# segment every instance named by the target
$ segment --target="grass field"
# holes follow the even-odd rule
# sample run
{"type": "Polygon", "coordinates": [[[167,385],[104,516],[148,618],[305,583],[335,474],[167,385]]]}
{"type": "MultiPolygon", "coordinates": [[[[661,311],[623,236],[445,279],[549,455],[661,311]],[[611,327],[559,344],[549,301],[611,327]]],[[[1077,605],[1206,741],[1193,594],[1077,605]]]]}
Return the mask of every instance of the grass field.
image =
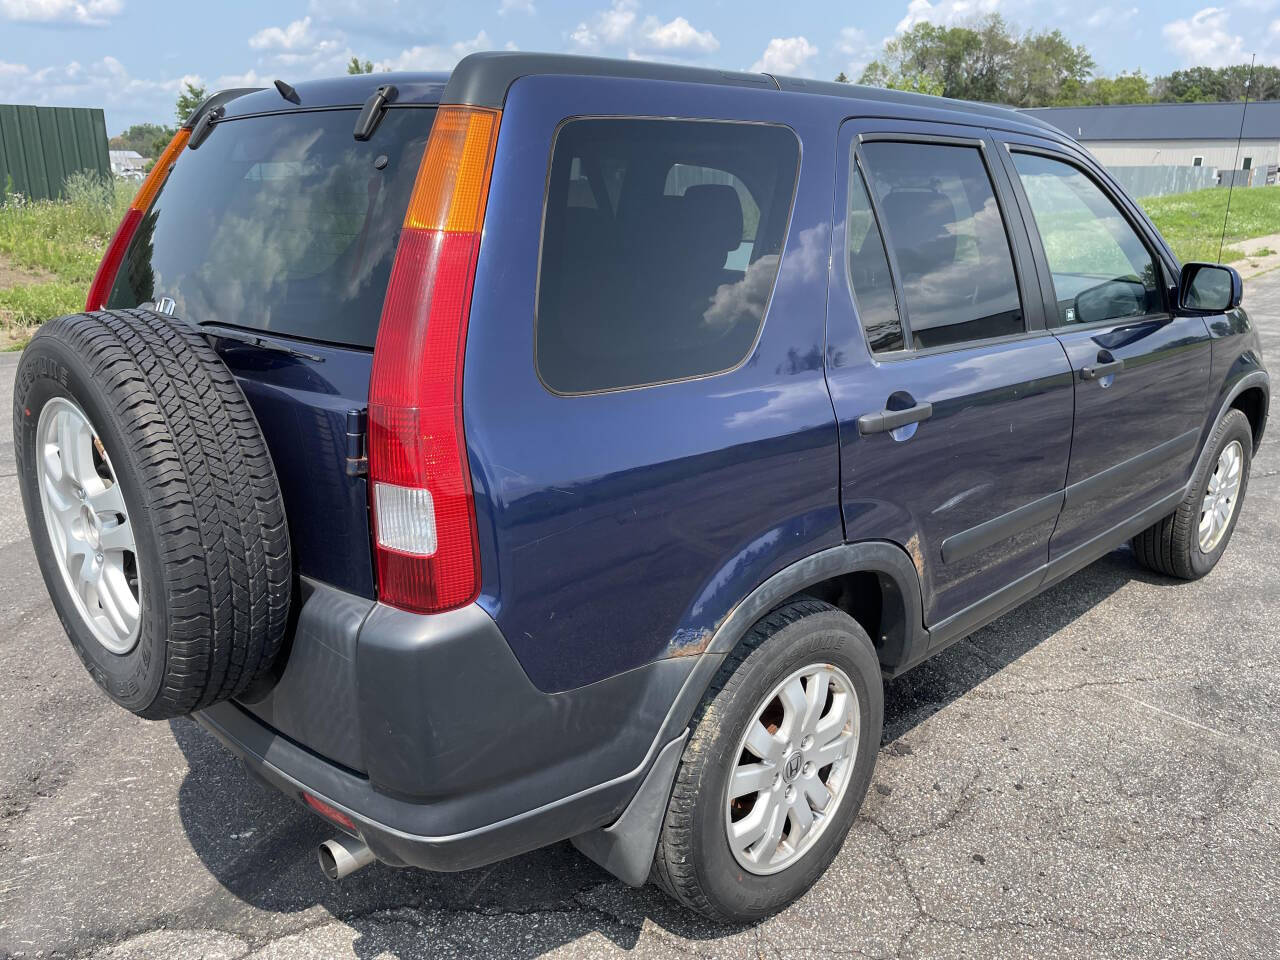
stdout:
{"type": "MultiPolygon", "coordinates": [[[[1227,190],[1212,188],[1191,193],[1140,200],[1141,204],[1183,262],[1194,260],[1217,261],[1227,201],[1227,190]]],[[[1256,187],[1233,191],[1225,238],[1226,247],[1239,241],[1280,233],[1280,187],[1256,187]]],[[[1238,251],[1224,249],[1222,258],[1226,263],[1242,258],[1238,251]]]]}
{"type": "MultiPolygon", "coordinates": [[[[0,207],[0,334],[8,347],[21,346],[34,327],[48,318],[80,310],[96,267],[137,186],[133,183],[96,180],[88,177],[68,180],[69,199],[58,202],[21,203],[11,200],[0,207]]],[[[1181,259],[1216,261],[1227,199],[1226,190],[1212,189],[1140,201],[1181,259]]],[[[1241,189],[1233,193],[1223,261],[1239,260],[1243,254],[1230,248],[1231,243],[1280,232],[1280,188],[1241,189]]]]}
{"type": "Polygon", "coordinates": [[[25,331],[49,318],[83,309],[86,293],[109,240],[120,221],[138,184],[75,176],[67,182],[69,197],[66,201],[25,203],[11,199],[0,208],[0,295],[0,325],[10,343],[21,342],[25,331]]]}

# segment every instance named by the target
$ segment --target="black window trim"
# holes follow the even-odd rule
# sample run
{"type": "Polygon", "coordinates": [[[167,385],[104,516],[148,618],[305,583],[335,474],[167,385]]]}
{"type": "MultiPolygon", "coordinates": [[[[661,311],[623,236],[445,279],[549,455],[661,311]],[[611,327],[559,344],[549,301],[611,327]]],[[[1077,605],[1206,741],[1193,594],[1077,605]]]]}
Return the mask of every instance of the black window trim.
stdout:
{"type": "MultiPolygon", "coordinates": [[[[1008,198],[1001,197],[1001,182],[989,157],[987,140],[981,136],[885,130],[854,133],[850,173],[855,172],[862,178],[877,226],[884,243],[905,346],[897,351],[873,351],[860,317],[858,325],[873,363],[905,361],[917,357],[943,354],[1043,337],[1047,332],[1042,326],[1033,323],[1027,307],[1027,298],[1018,251],[1006,208],[1008,198]],[[961,341],[925,348],[913,348],[908,310],[899,278],[899,271],[889,229],[884,223],[878,201],[866,178],[866,161],[861,148],[864,143],[900,142],[976,148],[987,175],[1000,215],[1009,251],[1024,324],[1024,331],[1003,336],[961,341]]],[[[857,299],[849,270],[846,238],[846,249],[843,267],[848,290],[857,299]]]]}
{"type": "Polygon", "coordinates": [[[575,114],[564,118],[558,122],[552,136],[548,152],[540,219],[536,277],[534,286],[532,347],[534,372],[539,382],[548,393],[561,398],[591,397],[709,379],[730,374],[744,367],[755,354],[764,331],[781,276],[803,170],[804,150],[803,140],[791,125],[776,121],[747,120],[689,116],[663,116],[632,114],[575,114]],[[585,120],[624,120],[690,122],[744,126],[758,126],[780,128],[790,133],[796,144],[796,168],[783,226],[778,268],[753,339],[744,356],[730,367],[702,374],[588,391],[562,391],[553,387],[544,379],[538,360],[538,321],[547,215],[550,197],[552,167],[560,132],[570,123],[585,120]]]}
{"type": "Polygon", "coordinates": [[[1026,212],[1027,228],[1038,263],[1043,264],[1042,278],[1047,304],[1052,303],[1054,309],[1045,316],[1050,330],[1055,332],[1096,329],[1172,318],[1171,277],[1178,275],[1161,246],[1154,243],[1146,226],[1134,215],[1127,197],[1114,191],[1107,182],[1079,158],[1061,150],[1002,139],[1001,143],[1008,165],[1008,174],[1020,204],[1026,212]],[[1154,263],[1161,267],[1163,282],[1158,285],[1163,309],[1131,317],[1112,318],[1081,323],[1066,323],[1061,320],[1055,286],[1037,221],[1013,160],[1014,153],[1035,155],[1066,164],[1079,172],[1098,188],[1131,228],[1154,263]]]}

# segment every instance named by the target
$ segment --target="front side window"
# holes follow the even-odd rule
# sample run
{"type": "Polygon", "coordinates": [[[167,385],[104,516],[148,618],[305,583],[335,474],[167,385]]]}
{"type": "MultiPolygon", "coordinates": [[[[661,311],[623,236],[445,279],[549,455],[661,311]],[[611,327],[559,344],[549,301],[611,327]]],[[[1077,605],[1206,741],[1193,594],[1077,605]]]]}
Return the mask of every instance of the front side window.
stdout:
{"type": "Polygon", "coordinates": [[[779,268],[799,162],[799,142],[787,127],[729,122],[601,118],[567,121],[556,135],[548,181],[539,273],[535,338],[537,371],[549,390],[566,394],[589,393],[655,384],[724,372],[745,361],[757,338],[779,268]]]}
{"type": "Polygon", "coordinates": [[[1145,315],[1162,309],[1156,261],[1131,225],[1099,187],[1076,166],[1041,155],[1013,152],[1013,158],[1042,241],[1054,287],[1061,324],[1097,322],[1145,315]]]}
{"type": "Polygon", "coordinates": [[[869,181],[885,230],[902,291],[912,347],[924,349],[1018,334],[1026,329],[1009,242],[987,168],[977,147],[933,143],[873,141],[862,145],[869,181]]]}

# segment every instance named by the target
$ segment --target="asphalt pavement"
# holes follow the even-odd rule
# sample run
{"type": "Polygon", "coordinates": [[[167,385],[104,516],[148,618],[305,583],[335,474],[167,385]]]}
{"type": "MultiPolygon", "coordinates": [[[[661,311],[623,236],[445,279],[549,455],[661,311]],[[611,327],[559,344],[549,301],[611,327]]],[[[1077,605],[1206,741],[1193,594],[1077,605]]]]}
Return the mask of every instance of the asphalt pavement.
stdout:
{"type": "MultiPolygon", "coordinates": [[[[313,848],[329,834],[322,822],[256,784],[212,738],[187,719],[157,724],[135,719],[101,696],[76,659],[52,611],[25,531],[7,426],[0,439],[0,956],[114,958],[354,958],[603,956],[856,957],[1275,957],[1280,950],[1280,572],[1280,436],[1273,416],[1231,546],[1216,571],[1198,583],[1180,583],[1143,571],[1122,548],[887,687],[885,737],[872,789],[843,850],[826,876],[796,906],[757,926],[725,929],[682,912],[653,889],[628,889],[563,844],[471,872],[448,875],[372,867],[337,885],[322,878],[313,848]]],[[[1273,369],[1280,365],[1280,271],[1246,283],[1246,306],[1263,331],[1273,369]]],[[[0,396],[10,397],[16,356],[0,355],[0,396]]]]}

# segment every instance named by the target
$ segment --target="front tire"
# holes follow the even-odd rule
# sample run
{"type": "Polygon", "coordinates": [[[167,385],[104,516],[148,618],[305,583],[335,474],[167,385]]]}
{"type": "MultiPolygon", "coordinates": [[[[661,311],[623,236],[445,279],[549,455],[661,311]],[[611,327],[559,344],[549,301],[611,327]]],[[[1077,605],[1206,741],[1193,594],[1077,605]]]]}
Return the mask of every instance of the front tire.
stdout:
{"type": "Polygon", "coordinates": [[[1139,563],[1156,572],[1186,580],[1198,579],[1210,572],[1224,553],[1233,533],[1246,492],[1253,448],[1253,436],[1249,421],[1241,411],[1232,408],[1219,422],[1208,442],[1208,453],[1194,476],[1187,496],[1176,510],[1132,539],[1131,546],[1139,563]]]}
{"type": "Polygon", "coordinates": [[[803,598],[776,609],[756,624],[727,660],[700,706],[678,771],[656,851],[651,879],[678,902],[712,919],[725,922],[749,922],[770,915],[801,897],[823,873],[838,851],[858,811],[872,776],[883,723],[883,687],[878,660],[868,635],[850,616],[824,602],[803,598]]]}

